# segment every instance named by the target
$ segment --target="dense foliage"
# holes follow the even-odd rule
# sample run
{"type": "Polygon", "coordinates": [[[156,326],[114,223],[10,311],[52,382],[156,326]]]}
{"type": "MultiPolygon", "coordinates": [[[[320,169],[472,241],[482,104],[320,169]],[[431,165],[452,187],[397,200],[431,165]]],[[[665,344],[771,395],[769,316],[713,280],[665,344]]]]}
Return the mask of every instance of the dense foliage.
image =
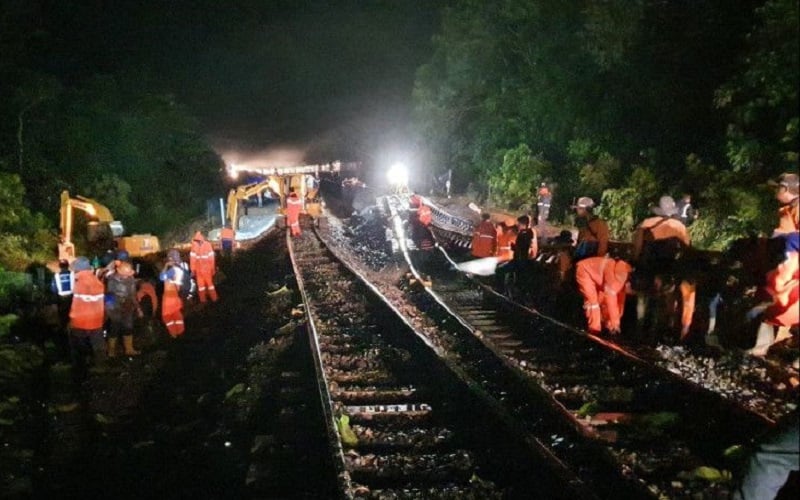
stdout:
{"type": "Polygon", "coordinates": [[[128,232],[146,232],[161,234],[204,212],[206,198],[221,193],[220,160],[198,131],[198,123],[168,91],[145,71],[131,68],[121,56],[118,67],[106,67],[92,60],[72,61],[60,50],[59,42],[41,17],[39,2],[8,1],[0,4],[0,92],[7,97],[0,102],[0,242],[0,267],[16,270],[23,269],[32,261],[52,260],[55,255],[61,191],[91,197],[108,206],[114,216],[123,222],[128,232]]]}
{"type": "Polygon", "coordinates": [[[574,197],[588,195],[604,203],[604,215],[610,218],[617,237],[624,237],[660,195],[690,193],[701,207],[702,220],[693,231],[697,244],[720,248],[730,239],[751,232],[768,230],[776,206],[763,182],[787,170],[797,170],[798,134],[798,3],[792,0],[705,0],[689,2],[665,2],[658,0],[587,0],[572,2],[549,0],[455,0],[446,8],[432,59],[418,70],[414,93],[416,124],[439,170],[454,169],[454,185],[472,188],[512,209],[534,196],[536,183],[543,179],[555,185],[553,216],[564,218],[574,197]]]}

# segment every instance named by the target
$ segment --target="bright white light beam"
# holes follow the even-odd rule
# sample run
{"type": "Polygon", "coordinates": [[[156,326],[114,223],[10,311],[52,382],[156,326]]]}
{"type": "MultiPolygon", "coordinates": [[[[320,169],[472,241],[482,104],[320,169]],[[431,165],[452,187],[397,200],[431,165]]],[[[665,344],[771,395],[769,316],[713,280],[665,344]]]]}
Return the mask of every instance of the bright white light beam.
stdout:
{"type": "Polygon", "coordinates": [[[389,169],[387,173],[387,177],[390,184],[397,187],[403,187],[407,186],[408,182],[408,169],[403,163],[397,162],[392,165],[389,169]]]}

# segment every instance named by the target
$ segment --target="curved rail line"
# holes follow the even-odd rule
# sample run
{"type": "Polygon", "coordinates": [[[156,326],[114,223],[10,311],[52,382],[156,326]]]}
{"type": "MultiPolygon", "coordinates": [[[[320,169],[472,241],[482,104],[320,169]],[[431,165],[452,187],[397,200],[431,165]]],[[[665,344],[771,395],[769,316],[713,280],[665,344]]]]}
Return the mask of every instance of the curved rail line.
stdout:
{"type": "MultiPolygon", "coordinates": [[[[411,295],[420,307],[446,324],[459,340],[455,344],[462,362],[469,363],[475,351],[464,340],[471,337],[496,355],[505,367],[514,370],[540,400],[544,397],[553,411],[566,419],[576,433],[595,442],[604,443],[623,475],[646,483],[655,491],[679,494],[673,490],[677,473],[694,464],[714,464],[721,467],[722,450],[772,427],[774,421],[662,368],[616,344],[592,335],[512,301],[479,282],[454,271],[447,272],[453,263],[440,246],[441,256],[435,263],[428,262],[428,267],[439,270],[430,285],[411,295]]],[[[386,199],[386,208],[392,215],[394,228],[401,226],[397,201],[386,199]]],[[[422,279],[409,252],[403,252],[419,283],[429,283],[422,279]]],[[[570,462],[569,454],[563,454],[564,461],[570,462]]],[[[398,235],[401,248],[404,235],[398,235]]]]}
{"type": "Polygon", "coordinates": [[[330,252],[306,220],[302,238],[286,237],[291,259],[306,311],[309,339],[316,365],[319,391],[322,398],[331,447],[343,498],[594,498],[594,493],[539,441],[525,431],[515,417],[506,412],[498,399],[448,361],[438,357],[434,346],[405,319],[378,290],[353,269],[330,252]]]}

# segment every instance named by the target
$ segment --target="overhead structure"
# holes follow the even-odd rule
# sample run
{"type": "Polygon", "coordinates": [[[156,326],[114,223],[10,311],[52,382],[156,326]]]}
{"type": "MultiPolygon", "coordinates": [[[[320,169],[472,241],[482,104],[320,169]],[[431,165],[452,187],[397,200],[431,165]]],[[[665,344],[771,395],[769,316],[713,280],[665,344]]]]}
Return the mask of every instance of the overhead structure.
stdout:
{"type": "Polygon", "coordinates": [[[116,246],[117,250],[126,250],[131,257],[140,257],[160,250],[160,243],[156,236],[149,234],[140,234],[124,236],[124,227],[120,221],[115,220],[110,210],[105,206],[95,200],[78,195],[72,198],[67,190],[61,192],[60,217],[60,240],[58,248],[59,260],[66,260],[70,262],[75,259],[75,246],[72,239],[75,215],[73,210],[77,209],[85,213],[88,219],[87,236],[87,241],[96,247],[95,250],[106,250],[116,246]]]}

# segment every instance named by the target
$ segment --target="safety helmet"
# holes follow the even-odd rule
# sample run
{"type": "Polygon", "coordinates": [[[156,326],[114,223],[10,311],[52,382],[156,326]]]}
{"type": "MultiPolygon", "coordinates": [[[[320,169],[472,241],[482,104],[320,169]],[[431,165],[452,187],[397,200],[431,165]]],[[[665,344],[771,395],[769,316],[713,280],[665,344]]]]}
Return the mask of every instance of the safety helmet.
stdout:
{"type": "Polygon", "coordinates": [[[575,205],[572,205],[572,208],[575,209],[579,208],[590,209],[595,206],[594,201],[589,197],[580,197],[575,205]]]}
{"type": "Polygon", "coordinates": [[[116,254],[116,260],[125,261],[129,260],[129,254],[127,251],[123,250],[119,250],[116,254]]]}
{"type": "Polygon", "coordinates": [[[75,259],[72,264],[72,271],[77,272],[89,270],[92,270],[92,266],[89,260],[85,257],[82,256],[75,259]]]}

